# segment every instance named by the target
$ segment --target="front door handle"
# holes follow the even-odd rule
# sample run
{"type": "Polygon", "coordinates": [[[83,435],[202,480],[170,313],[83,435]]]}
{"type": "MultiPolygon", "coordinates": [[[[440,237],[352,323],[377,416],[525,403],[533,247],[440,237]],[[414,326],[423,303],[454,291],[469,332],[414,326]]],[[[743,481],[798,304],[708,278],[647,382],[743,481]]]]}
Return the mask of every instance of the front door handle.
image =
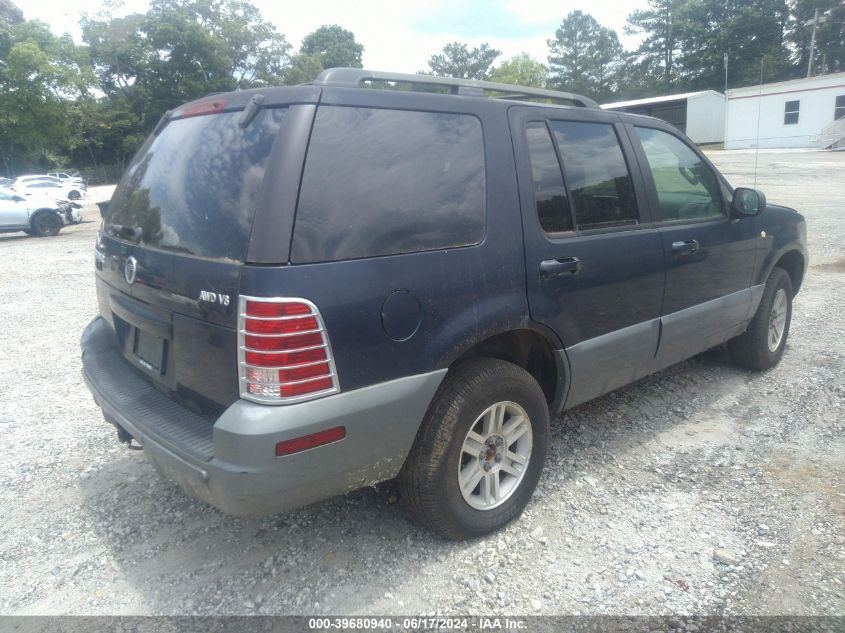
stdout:
{"type": "Polygon", "coordinates": [[[679,241],[673,242],[671,246],[672,252],[675,255],[692,254],[698,251],[699,247],[699,242],[693,239],[691,240],[679,241]]]}
{"type": "Polygon", "coordinates": [[[574,275],[579,273],[581,269],[581,261],[576,257],[565,257],[561,258],[547,260],[540,262],[540,273],[542,277],[555,277],[563,275],[574,275]]]}

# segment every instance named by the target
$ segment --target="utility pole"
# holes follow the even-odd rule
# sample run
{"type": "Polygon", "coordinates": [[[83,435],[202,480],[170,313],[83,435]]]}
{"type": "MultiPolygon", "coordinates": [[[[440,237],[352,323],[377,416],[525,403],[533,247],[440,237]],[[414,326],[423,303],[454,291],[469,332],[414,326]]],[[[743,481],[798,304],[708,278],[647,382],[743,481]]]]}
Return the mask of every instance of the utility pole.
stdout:
{"type": "Polygon", "coordinates": [[[815,10],[813,22],[813,29],[811,39],[809,54],[807,77],[809,79],[812,75],[813,69],[814,47],[815,49],[816,33],[817,29],[819,20],[819,11],[817,7],[815,10]]]}
{"type": "Polygon", "coordinates": [[[728,86],[728,69],[729,57],[727,52],[724,52],[723,58],[725,73],[725,93],[727,92],[728,86]]]}

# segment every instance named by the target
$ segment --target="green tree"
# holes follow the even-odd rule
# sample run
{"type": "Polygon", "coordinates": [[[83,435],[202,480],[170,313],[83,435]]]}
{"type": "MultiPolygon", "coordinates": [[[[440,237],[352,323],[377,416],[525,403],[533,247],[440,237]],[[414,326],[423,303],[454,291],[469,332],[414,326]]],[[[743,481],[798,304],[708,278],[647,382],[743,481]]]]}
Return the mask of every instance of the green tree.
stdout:
{"type": "Polygon", "coordinates": [[[644,74],[660,78],[663,91],[671,92],[680,78],[676,62],[676,58],[682,48],[679,42],[683,39],[683,31],[687,25],[684,10],[685,6],[693,0],[649,0],[649,8],[635,11],[628,18],[628,23],[625,29],[626,33],[643,36],[642,42],[636,53],[636,58],[632,61],[644,74]]]}
{"type": "Polygon", "coordinates": [[[491,77],[492,81],[532,87],[543,87],[546,82],[548,71],[544,65],[531,57],[528,53],[522,52],[503,62],[493,70],[491,77]]]}
{"type": "Polygon", "coordinates": [[[82,29],[83,40],[88,47],[94,70],[99,82],[100,89],[112,98],[119,95],[130,98],[136,96],[141,97],[141,91],[138,82],[142,80],[153,52],[144,35],[143,28],[146,17],[140,13],[116,18],[106,12],[93,17],[86,15],[82,16],[80,22],[82,29]]]}
{"type": "Polygon", "coordinates": [[[19,8],[8,0],[0,0],[0,59],[4,59],[9,52],[12,42],[11,29],[13,25],[18,24],[24,21],[23,14],[19,8]]]}
{"type": "Polygon", "coordinates": [[[681,51],[675,58],[685,88],[694,90],[703,89],[723,90],[725,82],[724,54],[728,55],[729,86],[749,85],[759,81],[761,59],[765,58],[765,81],[786,79],[790,73],[788,54],[784,44],[784,35],[789,15],[786,0],[758,0],[751,2],[736,0],[696,0],[687,4],[683,11],[684,27],[677,37],[681,51]]]}
{"type": "Polygon", "coordinates": [[[816,40],[814,48],[814,74],[820,74],[836,72],[845,72],[845,3],[840,0],[794,0],[791,4],[792,12],[787,27],[787,42],[792,60],[796,68],[794,72],[794,76],[804,76],[807,70],[809,58],[810,42],[813,28],[812,24],[817,8],[820,16],[816,32],[816,40]]]}
{"type": "Polygon", "coordinates": [[[346,67],[361,68],[364,47],[356,41],[353,33],[337,25],[325,25],[304,37],[299,53],[315,57],[323,68],[346,67]]]}
{"type": "Polygon", "coordinates": [[[60,151],[70,130],[70,121],[65,107],[67,102],[87,95],[94,81],[85,50],[75,45],[69,34],[58,38],[52,34],[46,24],[36,21],[26,21],[11,25],[8,34],[8,52],[0,67],[0,146],[7,175],[25,168],[50,165],[50,158],[60,151]]]}
{"type": "Polygon", "coordinates": [[[486,42],[477,47],[470,50],[466,44],[458,42],[453,42],[446,45],[441,53],[433,55],[429,58],[428,63],[431,73],[435,75],[467,79],[486,80],[490,78],[494,61],[502,52],[492,48],[486,42]]]}
{"type": "MultiPolygon", "coordinates": [[[[285,37],[278,32],[273,24],[264,20],[256,7],[246,0],[194,0],[190,10],[196,14],[196,18],[215,38],[224,43],[229,64],[228,73],[240,88],[249,88],[277,84],[282,76],[288,61],[290,46],[285,37]]],[[[178,6],[183,0],[167,0],[178,6]]]]}
{"type": "Polygon", "coordinates": [[[606,98],[614,92],[617,82],[617,73],[623,61],[623,49],[615,32],[611,29],[602,26],[590,15],[576,9],[565,17],[556,31],[555,38],[547,41],[549,48],[549,84],[560,89],[584,94],[599,100],[606,98]]]}
{"type": "Polygon", "coordinates": [[[144,139],[139,118],[126,98],[121,96],[107,97],[98,97],[89,96],[67,103],[67,112],[70,122],[68,133],[64,140],[70,162],[77,165],[90,164],[103,180],[113,179],[116,171],[122,170],[129,158],[139,147],[144,139]],[[101,167],[112,171],[99,174],[101,167]]]}
{"type": "Polygon", "coordinates": [[[284,84],[289,85],[294,85],[306,83],[313,81],[324,69],[318,56],[299,53],[291,57],[290,63],[283,76],[284,84]]]}
{"type": "Polygon", "coordinates": [[[653,69],[647,60],[643,60],[637,51],[631,51],[625,53],[617,74],[618,78],[617,87],[612,100],[624,100],[666,94],[662,77],[653,73],[653,69]]]}
{"type": "Polygon", "coordinates": [[[83,40],[88,44],[101,88],[110,97],[121,96],[130,104],[138,118],[141,130],[148,130],[166,110],[209,93],[281,83],[288,63],[290,46],[272,24],[263,20],[255,7],[245,0],[153,0],[147,13],[117,18],[106,12],[93,17],[83,16],[83,40]]]}

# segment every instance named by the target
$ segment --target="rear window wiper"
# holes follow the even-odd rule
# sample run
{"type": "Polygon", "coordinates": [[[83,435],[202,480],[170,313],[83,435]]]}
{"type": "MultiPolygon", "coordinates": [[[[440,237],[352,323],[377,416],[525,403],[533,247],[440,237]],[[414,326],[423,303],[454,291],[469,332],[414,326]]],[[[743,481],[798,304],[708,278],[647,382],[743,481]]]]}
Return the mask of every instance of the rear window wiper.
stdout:
{"type": "Polygon", "coordinates": [[[264,100],[264,94],[255,94],[250,100],[239,119],[238,124],[240,128],[246,128],[253,120],[257,114],[264,100]]]}
{"type": "Polygon", "coordinates": [[[136,244],[140,242],[143,235],[143,228],[116,224],[106,224],[105,227],[106,232],[121,239],[134,242],[136,244]]]}

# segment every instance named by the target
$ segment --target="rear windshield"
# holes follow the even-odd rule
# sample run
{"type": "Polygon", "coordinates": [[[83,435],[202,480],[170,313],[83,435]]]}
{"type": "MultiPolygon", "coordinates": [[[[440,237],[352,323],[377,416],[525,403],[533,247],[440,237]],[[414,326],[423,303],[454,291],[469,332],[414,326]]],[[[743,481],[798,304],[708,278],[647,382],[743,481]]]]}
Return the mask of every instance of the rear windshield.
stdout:
{"type": "Polygon", "coordinates": [[[242,112],[223,113],[175,120],[166,125],[159,135],[148,140],[125,173],[109,206],[105,220],[107,231],[116,236],[153,247],[202,257],[238,261],[244,260],[259,190],[273,142],[286,108],[261,110],[245,129],[238,125],[242,112]]]}

